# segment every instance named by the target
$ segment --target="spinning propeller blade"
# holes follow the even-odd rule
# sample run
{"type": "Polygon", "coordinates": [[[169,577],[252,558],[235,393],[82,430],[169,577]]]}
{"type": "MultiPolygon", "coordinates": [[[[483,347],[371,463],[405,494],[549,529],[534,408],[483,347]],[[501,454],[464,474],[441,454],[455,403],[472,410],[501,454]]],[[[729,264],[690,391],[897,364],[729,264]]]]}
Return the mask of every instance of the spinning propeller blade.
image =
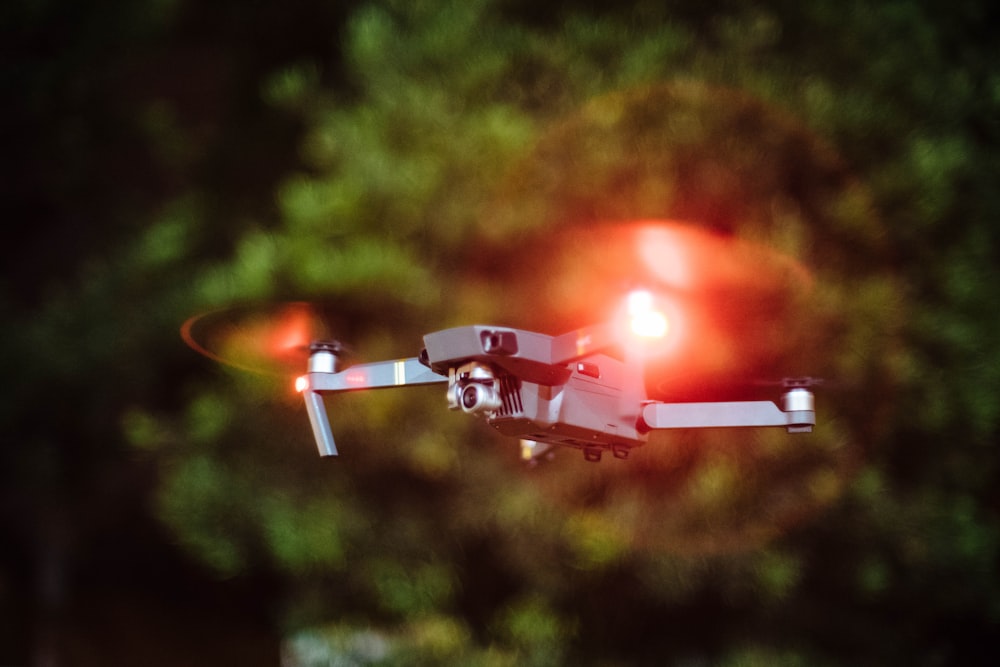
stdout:
{"type": "Polygon", "coordinates": [[[182,338],[193,349],[211,359],[247,371],[286,376],[299,374],[305,369],[310,353],[310,344],[317,340],[330,340],[330,314],[319,305],[303,302],[285,302],[263,306],[257,305],[241,306],[211,311],[195,316],[186,321],[181,329],[182,338]]]}

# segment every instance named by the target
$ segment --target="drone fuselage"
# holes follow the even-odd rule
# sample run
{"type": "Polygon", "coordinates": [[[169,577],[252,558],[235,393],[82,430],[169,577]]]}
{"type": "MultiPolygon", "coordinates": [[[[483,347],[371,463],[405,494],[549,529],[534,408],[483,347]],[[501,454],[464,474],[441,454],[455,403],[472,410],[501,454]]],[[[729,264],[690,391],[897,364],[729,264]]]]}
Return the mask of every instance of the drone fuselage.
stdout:
{"type": "Polygon", "coordinates": [[[625,363],[606,354],[588,351],[585,341],[595,339],[590,332],[570,354],[572,361],[566,361],[553,337],[519,330],[474,325],[432,333],[424,337],[426,362],[432,369],[449,374],[449,407],[482,415],[490,425],[502,434],[533,442],[582,449],[589,458],[599,458],[601,451],[610,450],[623,459],[632,447],[642,444],[647,438],[640,430],[640,403],[626,399],[641,391],[644,398],[642,371],[637,368],[630,373],[625,363]]]}
{"type": "Polygon", "coordinates": [[[611,449],[619,458],[624,458],[630,448],[642,444],[647,437],[637,429],[640,405],[628,406],[623,403],[624,370],[620,361],[604,355],[595,355],[570,365],[572,369],[560,384],[545,384],[526,381],[513,375],[501,375],[496,379],[500,400],[500,406],[483,414],[487,422],[501,434],[535,442],[581,449],[591,457],[598,457],[601,451],[611,449]]]}

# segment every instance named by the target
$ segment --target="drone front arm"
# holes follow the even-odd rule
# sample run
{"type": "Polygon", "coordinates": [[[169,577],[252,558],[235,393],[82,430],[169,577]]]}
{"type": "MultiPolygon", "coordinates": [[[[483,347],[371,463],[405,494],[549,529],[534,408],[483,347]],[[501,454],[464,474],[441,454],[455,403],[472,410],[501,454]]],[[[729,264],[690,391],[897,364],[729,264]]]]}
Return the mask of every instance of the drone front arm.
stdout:
{"type": "Polygon", "coordinates": [[[449,379],[436,373],[421,363],[417,357],[355,365],[334,373],[311,371],[307,376],[309,388],[320,393],[326,393],[444,383],[449,379]]]}
{"type": "Polygon", "coordinates": [[[338,456],[322,394],[361,390],[446,383],[449,379],[435,373],[425,366],[416,358],[403,359],[356,365],[339,372],[327,372],[312,370],[299,380],[299,388],[303,395],[312,430],[321,456],[338,456]]]}
{"type": "Polygon", "coordinates": [[[316,391],[307,388],[302,391],[305,401],[306,408],[310,423],[320,455],[326,457],[339,455],[338,454],[322,395],[316,391]]]}

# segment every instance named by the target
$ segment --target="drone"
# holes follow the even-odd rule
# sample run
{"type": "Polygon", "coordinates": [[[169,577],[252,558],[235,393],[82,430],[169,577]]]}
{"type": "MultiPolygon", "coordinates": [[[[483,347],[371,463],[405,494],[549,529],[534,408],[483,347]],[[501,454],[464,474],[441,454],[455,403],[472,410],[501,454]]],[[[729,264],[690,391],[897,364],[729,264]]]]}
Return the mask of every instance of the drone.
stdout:
{"type": "Polygon", "coordinates": [[[522,460],[532,463],[550,457],[556,447],[581,450],[586,461],[599,462],[607,451],[616,459],[626,459],[633,449],[646,443],[652,432],[675,429],[782,427],[790,433],[810,433],[816,423],[813,385],[819,381],[810,377],[785,379],[779,405],[773,401],[667,402],[649,399],[642,374],[645,350],[650,343],[667,335],[671,326],[650,292],[638,289],[629,294],[622,318],[553,336],[504,326],[468,325],[425,334],[419,356],[340,367],[346,349],[338,341],[316,340],[309,345],[307,372],[296,379],[296,389],[302,394],[319,454],[327,458],[338,454],[324,397],[343,392],[410,386],[445,385],[447,408],[479,417],[498,432],[520,440],[522,460]],[[623,344],[623,334],[633,339],[623,344]]]}

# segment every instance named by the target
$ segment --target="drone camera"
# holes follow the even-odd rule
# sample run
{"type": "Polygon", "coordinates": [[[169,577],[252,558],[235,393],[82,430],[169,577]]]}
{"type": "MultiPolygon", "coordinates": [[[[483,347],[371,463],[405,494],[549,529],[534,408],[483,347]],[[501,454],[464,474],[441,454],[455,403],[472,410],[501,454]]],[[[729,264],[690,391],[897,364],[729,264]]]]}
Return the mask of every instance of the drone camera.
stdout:
{"type": "Polygon", "coordinates": [[[449,407],[454,410],[460,409],[466,413],[475,414],[489,413],[497,410],[503,405],[501,399],[495,374],[489,366],[475,362],[471,362],[449,372],[449,384],[448,399],[449,407]]]}
{"type": "Polygon", "coordinates": [[[476,382],[468,384],[461,388],[459,400],[460,404],[462,410],[468,413],[477,413],[494,411],[501,407],[501,400],[493,386],[476,382]]]}

